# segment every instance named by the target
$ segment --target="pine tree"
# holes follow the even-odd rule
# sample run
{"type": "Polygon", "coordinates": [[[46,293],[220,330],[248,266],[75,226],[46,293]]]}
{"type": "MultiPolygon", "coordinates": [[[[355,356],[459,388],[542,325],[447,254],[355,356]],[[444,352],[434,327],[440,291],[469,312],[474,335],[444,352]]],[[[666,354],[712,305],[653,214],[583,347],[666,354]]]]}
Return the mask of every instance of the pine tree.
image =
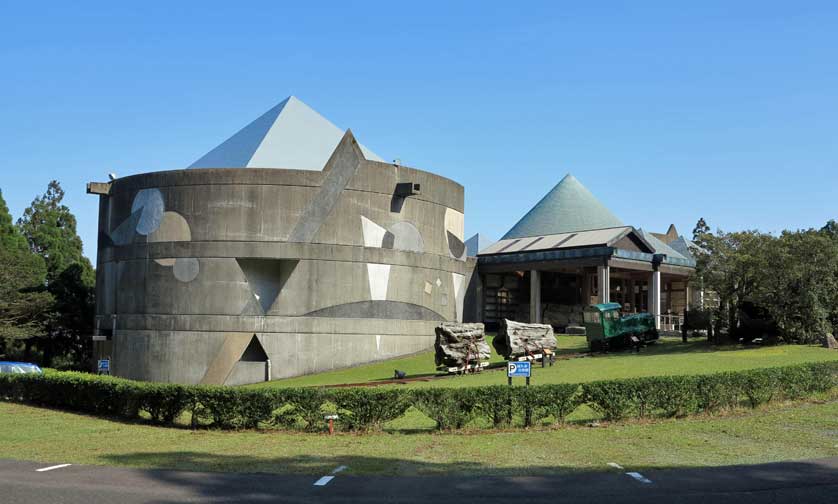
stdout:
{"type": "Polygon", "coordinates": [[[31,252],[41,257],[46,267],[46,288],[53,300],[48,310],[43,313],[45,332],[36,342],[43,353],[42,364],[49,366],[55,356],[62,356],[66,364],[82,367],[89,354],[89,337],[93,330],[95,273],[89,261],[82,253],[82,242],[76,231],[76,218],[63,202],[64,192],[59,183],[53,179],[44,195],[35,199],[17,222],[17,227],[25,238],[31,252]]]}
{"type": "Polygon", "coordinates": [[[51,294],[45,291],[46,267],[43,258],[31,251],[25,238],[12,223],[12,217],[0,190],[0,355],[23,353],[27,354],[35,338],[45,333],[46,320],[53,300],[51,294]]]}
{"type": "Polygon", "coordinates": [[[74,263],[90,262],[82,256],[82,242],[76,231],[76,219],[67,206],[62,204],[64,192],[59,183],[54,180],[49,183],[46,193],[42,196],[34,200],[17,222],[18,228],[26,238],[32,251],[44,258],[47,266],[47,281],[52,283],[69,266],[74,263]]]}

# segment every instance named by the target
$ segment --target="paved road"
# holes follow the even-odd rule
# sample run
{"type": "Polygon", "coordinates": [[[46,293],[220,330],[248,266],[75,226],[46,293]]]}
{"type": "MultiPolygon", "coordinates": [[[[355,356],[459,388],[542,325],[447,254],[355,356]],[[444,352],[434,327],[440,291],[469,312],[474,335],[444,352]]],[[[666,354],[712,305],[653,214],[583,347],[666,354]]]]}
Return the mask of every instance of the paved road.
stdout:
{"type": "Polygon", "coordinates": [[[560,502],[657,503],[697,503],[701,502],[746,504],[771,502],[838,503],[838,457],[828,459],[747,466],[667,470],[645,470],[633,477],[631,468],[607,467],[605,471],[546,477],[374,477],[352,476],[351,469],[337,472],[324,486],[314,486],[320,477],[258,474],[201,473],[72,465],[38,472],[51,464],[0,460],[0,500],[3,504],[34,503],[79,504],[120,504],[198,502],[277,502],[281,503],[314,502],[340,503],[349,502],[460,502],[505,503],[515,500],[560,502]]]}

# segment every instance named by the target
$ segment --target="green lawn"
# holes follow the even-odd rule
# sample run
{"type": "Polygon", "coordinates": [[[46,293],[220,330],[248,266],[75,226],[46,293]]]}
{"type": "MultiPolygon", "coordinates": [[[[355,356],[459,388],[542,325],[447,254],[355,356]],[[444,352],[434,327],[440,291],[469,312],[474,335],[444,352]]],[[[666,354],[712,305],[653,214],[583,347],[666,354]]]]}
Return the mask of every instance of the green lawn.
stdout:
{"type": "Polygon", "coordinates": [[[761,463],[774,461],[838,456],[838,397],[834,394],[819,402],[774,405],[758,410],[720,416],[606,425],[598,427],[575,426],[487,432],[430,433],[386,432],[366,435],[338,434],[334,436],[270,431],[195,431],[119,422],[22,405],[0,402],[0,442],[2,457],[52,463],[94,464],[183,470],[326,474],[338,465],[349,465],[348,474],[421,475],[430,474],[537,475],[583,470],[608,470],[607,462],[616,462],[630,469],[661,468],[761,463]],[[524,457],[508,457],[508,450],[513,447],[524,457]]]}
{"type": "MultiPolygon", "coordinates": [[[[537,364],[533,369],[532,384],[576,382],[629,377],[682,374],[699,374],[830,360],[838,360],[838,353],[817,346],[789,345],[747,348],[737,345],[715,347],[702,340],[693,340],[685,344],[678,338],[662,338],[659,342],[644,349],[638,354],[629,351],[567,360],[560,360],[552,367],[542,369],[537,364]]],[[[392,378],[394,369],[406,371],[409,377],[436,375],[432,351],[422,354],[341,370],[259,384],[251,387],[316,386],[380,381],[392,378]]],[[[436,386],[469,386],[506,383],[506,376],[501,368],[473,375],[451,377],[425,382],[413,382],[409,386],[421,387],[436,386]]],[[[587,349],[584,336],[570,336],[562,335],[557,337],[561,354],[580,352],[587,349]]],[[[493,350],[491,362],[495,366],[502,366],[503,361],[493,350]]]]}

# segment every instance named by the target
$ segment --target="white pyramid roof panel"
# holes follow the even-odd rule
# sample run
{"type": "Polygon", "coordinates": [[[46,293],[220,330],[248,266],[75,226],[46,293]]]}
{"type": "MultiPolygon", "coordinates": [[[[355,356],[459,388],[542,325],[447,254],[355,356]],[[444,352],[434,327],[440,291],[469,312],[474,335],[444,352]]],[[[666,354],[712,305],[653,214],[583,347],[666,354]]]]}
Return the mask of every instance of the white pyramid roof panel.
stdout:
{"type": "MultiPolygon", "coordinates": [[[[295,97],[291,96],[261,116],[192,164],[189,168],[283,168],[309,170],[322,170],[343,136],[344,132],[328,120],[295,97]]],[[[367,160],[384,161],[379,156],[362,145],[359,146],[367,160]]]]}

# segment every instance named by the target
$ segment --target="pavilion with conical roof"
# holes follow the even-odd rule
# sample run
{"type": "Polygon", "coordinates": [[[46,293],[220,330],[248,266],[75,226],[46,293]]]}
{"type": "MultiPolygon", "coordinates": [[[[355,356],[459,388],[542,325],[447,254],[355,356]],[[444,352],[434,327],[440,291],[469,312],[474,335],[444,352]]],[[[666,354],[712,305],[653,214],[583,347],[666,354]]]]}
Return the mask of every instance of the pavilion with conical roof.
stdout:
{"type": "Polygon", "coordinates": [[[690,303],[688,281],[695,268],[695,261],[690,252],[689,241],[679,236],[673,225],[666,233],[651,233],[624,223],[601,202],[573,175],[567,174],[498,241],[478,253],[478,268],[482,291],[482,320],[491,326],[505,318],[550,323],[561,329],[581,323],[582,307],[595,303],[619,302],[626,312],[651,311],[662,329],[676,329],[678,318],[690,303]]]}

